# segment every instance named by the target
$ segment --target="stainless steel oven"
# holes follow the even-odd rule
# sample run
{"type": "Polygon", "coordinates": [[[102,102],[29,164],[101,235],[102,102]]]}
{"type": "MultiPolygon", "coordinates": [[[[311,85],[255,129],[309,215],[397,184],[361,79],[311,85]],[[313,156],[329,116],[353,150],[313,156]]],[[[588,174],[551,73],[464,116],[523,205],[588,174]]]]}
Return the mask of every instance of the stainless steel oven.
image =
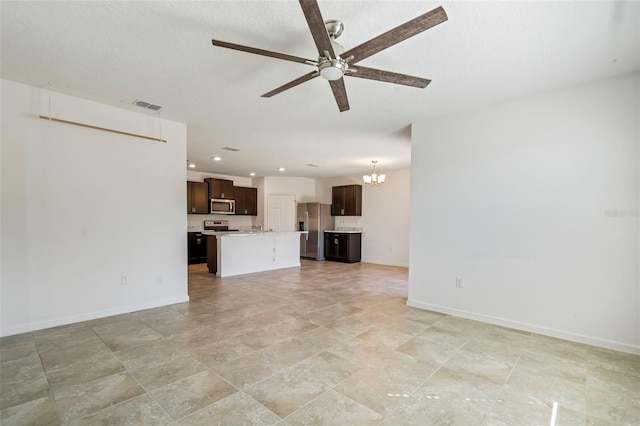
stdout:
{"type": "Polygon", "coordinates": [[[210,214],[235,214],[235,200],[229,199],[210,199],[210,214]]]}

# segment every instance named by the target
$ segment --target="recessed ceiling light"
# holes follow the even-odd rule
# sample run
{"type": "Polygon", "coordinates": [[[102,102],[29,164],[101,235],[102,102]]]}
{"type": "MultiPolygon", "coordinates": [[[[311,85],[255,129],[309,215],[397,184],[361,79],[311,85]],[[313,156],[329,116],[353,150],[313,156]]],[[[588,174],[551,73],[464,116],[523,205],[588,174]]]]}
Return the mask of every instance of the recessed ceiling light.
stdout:
{"type": "Polygon", "coordinates": [[[250,172],[250,174],[249,175],[253,177],[254,176],[256,175],[255,172],[250,172]]]}
{"type": "Polygon", "coordinates": [[[284,167],[280,167],[278,170],[278,171],[283,172],[285,171],[285,168],[284,167]]]}
{"type": "Polygon", "coordinates": [[[217,156],[213,156],[215,157],[212,157],[214,161],[220,161],[221,159],[221,157],[217,156]]]}
{"type": "Polygon", "coordinates": [[[190,168],[194,168],[197,166],[195,164],[191,163],[189,165],[190,168]]]}

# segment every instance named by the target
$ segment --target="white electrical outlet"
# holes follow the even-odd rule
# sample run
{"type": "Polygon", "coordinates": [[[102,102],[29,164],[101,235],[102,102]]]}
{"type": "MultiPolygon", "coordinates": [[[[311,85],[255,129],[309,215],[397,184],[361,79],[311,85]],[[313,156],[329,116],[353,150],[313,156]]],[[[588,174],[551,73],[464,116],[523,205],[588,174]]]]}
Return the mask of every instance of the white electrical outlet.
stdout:
{"type": "Polygon", "coordinates": [[[129,283],[129,276],[126,274],[122,274],[121,277],[121,284],[124,285],[128,285],[129,283]]]}
{"type": "Polygon", "coordinates": [[[456,277],[456,287],[459,288],[463,288],[464,286],[464,279],[461,277],[456,277]]]}

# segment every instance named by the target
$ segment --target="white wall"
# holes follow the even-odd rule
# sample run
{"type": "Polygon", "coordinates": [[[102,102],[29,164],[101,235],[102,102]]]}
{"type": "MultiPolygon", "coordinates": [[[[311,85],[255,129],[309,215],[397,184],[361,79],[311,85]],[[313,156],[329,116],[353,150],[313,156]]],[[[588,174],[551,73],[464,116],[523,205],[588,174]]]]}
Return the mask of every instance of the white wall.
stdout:
{"type": "Polygon", "coordinates": [[[291,177],[269,176],[264,178],[265,186],[265,193],[268,197],[269,194],[291,194],[296,196],[296,201],[300,203],[311,202],[315,201],[316,197],[316,192],[315,179],[299,177],[291,177]]]}
{"type": "Polygon", "coordinates": [[[339,177],[335,177],[320,179],[316,180],[316,201],[321,203],[328,204],[332,204],[332,187],[335,186],[358,184],[362,184],[362,176],[341,176],[339,177]]]}
{"type": "Polygon", "coordinates": [[[217,178],[231,180],[233,181],[235,186],[251,187],[253,186],[253,182],[252,178],[248,177],[236,176],[201,172],[194,170],[187,170],[187,180],[197,182],[204,182],[204,178],[217,178]]]}
{"type": "MultiPolygon", "coordinates": [[[[379,170],[387,176],[384,184],[374,187],[363,185],[363,214],[359,217],[335,217],[337,227],[363,227],[364,231],[362,235],[362,262],[408,267],[409,263],[410,195],[410,169],[385,171],[381,164],[379,170]]],[[[341,185],[362,184],[362,175],[322,179],[317,180],[317,200],[323,203],[331,204],[331,187],[341,185]]]]}
{"type": "Polygon", "coordinates": [[[266,228],[269,222],[268,218],[269,212],[269,196],[273,194],[276,195],[294,195],[297,203],[311,202],[316,200],[316,193],[315,180],[311,178],[292,177],[268,176],[259,180],[257,187],[262,189],[263,196],[259,198],[259,209],[262,208],[265,214],[258,216],[257,224],[266,228]]]}
{"type": "MultiPolygon", "coordinates": [[[[48,100],[46,91],[2,80],[1,85],[2,107],[1,217],[0,334],[7,335],[188,300],[187,283],[186,214],[184,207],[186,196],[186,128],[184,124],[162,120],[161,136],[169,142],[163,143],[38,119],[39,114],[48,115],[48,100]],[[129,275],[130,285],[121,285],[122,273],[129,275]]],[[[128,111],[53,93],[51,103],[53,117],[155,137],[161,135],[157,116],[128,111]]]]}
{"type": "MultiPolygon", "coordinates": [[[[202,231],[204,220],[229,220],[230,229],[242,227],[248,227],[252,226],[255,219],[253,216],[235,215],[221,215],[199,214],[187,214],[188,230],[193,231],[202,231]]],[[[200,172],[193,170],[187,170],[187,180],[194,182],[204,182],[204,178],[216,178],[232,180],[235,186],[253,187],[252,178],[246,177],[200,172]]],[[[259,215],[262,207],[258,205],[259,215]]]]}
{"type": "Polygon", "coordinates": [[[640,75],[636,74],[542,94],[469,112],[413,124],[409,305],[445,312],[605,347],[640,353],[640,304],[638,211],[640,194],[639,171],[639,133],[640,75]],[[455,276],[464,277],[465,287],[461,289],[455,287],[455,276]],[[610,211],[625,212],[611,218],[610,211]]]}

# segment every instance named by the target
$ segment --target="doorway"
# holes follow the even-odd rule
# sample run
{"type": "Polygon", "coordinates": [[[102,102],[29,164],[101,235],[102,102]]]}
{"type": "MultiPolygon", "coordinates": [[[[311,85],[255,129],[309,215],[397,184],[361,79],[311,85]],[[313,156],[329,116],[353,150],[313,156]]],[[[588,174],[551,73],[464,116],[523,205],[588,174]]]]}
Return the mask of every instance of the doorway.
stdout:
{"type": "Polygon", "coordinates": [[[287,232],[296,230],[295,222],[296,218],[296,199],[295,195],[285,194],[270,194],[268,200],[268,225],[267,229],[278,232],[287,232]]]}

